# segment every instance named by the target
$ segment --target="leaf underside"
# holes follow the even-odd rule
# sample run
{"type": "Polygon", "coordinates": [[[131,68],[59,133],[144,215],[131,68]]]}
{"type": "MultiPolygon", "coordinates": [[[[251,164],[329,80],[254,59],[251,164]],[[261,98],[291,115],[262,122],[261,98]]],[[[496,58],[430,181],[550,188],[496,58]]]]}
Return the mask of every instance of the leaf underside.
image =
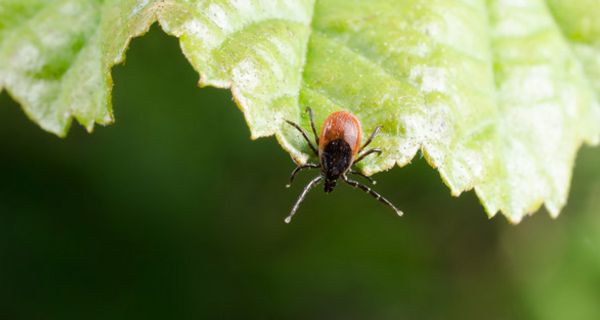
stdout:
{"type": "Polygon", "coordinates": [[[200,75],[200,85],[230,88],[248,123],[253,138],[274,135],[299,164],[308,160],[309,146],[282,120],[289,119],[309,128],[306,107],[313,108],[318,125],[334,110],[349,110],[359,117],[367,134],[380,124],[384,127],[373,145],[384,149],[383,155],[367,159],[361,168],[367,175],[408,164],[420,150],[431,165],[437,168],[454,196],[473,187],[490,216],[500,211],[515,224],[544,204],[552,216],[557,216],[566,202],[575,155],[582,142],[597,143],[600,132],[600,2],[593,0],[401,0],[269,0],[186,0],[0,0],[0,90],[5,89],[22,105],[28,116],[48,131],[64,136],[73,117],[91,131],[94,124],[112,123],[110,67],[122,61],[130,39],[146,32],[151,24],[158,20],[164,31],[179,38],[183,52],[200,75]]]}

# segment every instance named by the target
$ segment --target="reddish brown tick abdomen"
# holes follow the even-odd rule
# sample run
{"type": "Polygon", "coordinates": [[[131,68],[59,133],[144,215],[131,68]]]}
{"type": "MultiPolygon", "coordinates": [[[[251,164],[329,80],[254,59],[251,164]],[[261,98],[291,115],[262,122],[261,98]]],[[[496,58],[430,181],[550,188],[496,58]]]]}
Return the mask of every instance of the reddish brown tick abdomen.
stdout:
{"type": "Polygon", "coordinates": [[[360,121],[352,113],[345,111],[338,111],[329,115],[323,124],[319,141],[319,152],[321,152],[328,143],[335,140],[340,139],[344,140],[351,147],[353,156],[355,156],[360,147],[362,131],[360,121]]]}

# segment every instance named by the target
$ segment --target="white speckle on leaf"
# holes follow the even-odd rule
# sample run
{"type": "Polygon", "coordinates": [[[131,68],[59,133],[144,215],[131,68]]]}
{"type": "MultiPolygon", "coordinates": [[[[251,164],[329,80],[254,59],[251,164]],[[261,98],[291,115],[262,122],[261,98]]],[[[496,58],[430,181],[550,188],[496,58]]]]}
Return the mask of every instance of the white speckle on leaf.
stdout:
{"type": "MultiPolygon", "coordinates": [[[[284,5],[284,10],[281,11],[287,12],[290,16],[296,17],[298,22],[309,23],[311,19],[310,12],[302,1],[293,1],[285,0],[281,3],[284,5]]],[[[313,8],[312,5],[307,7],[313,8]]]]}
{"type": "Polygon", "coordinates": [[[244,91],[248,91],[252,90],[256,87],[258,83],[257,72],[255,65],[253,61],[249,59],[244,59],[233,68],[232,73],[233,80],[238,87],[244,91]]]}
{"type": "Polygon", "coordinates": [[[481,154],[472,150],[464,150],[465,152],[463,158],[466,164],[470,169],[470,172],[471,170],[473,176],[478,177],[482,177],[483,173],[483,164],[484,162],[481,156],[481,154]]]}
{"type": "Polygon", "coordinates": [[[536,67],[531,69],[525,77],[523,83],[522,92],[529,93],[532,98],[541,100],[545,99],[549,99],[553,97],[555,92],[555,88],[553,80],[552,70],[546,67],[536,67]]]}
{"type": "Polygon", "coordinates": [[[230,4],[241,14],[247,14],[253,10],[252,2],[249,0],[230,0],[230,4]]]}
{"type": "Polygon", "coordinates": [[[412,68],[409,76],[409,80],[414,83],[419,85],[422,91],[426,93],[433,92],[446,92],[446,81],[447,83],[446,74],[446,69],[442,68],[423,66],[417,66],[412,68]]]}
{"type": "Polygon", "coordinates": [[[413,47],[412,54],[413,54],[419,57],[424,57],[428,55],[429,54],[431,50],[429,46],[427,44],[423,43],[419,43],[416,47],[413,47]]]}
{"type": "Polygon", "coordinates": [[[222,8],[218,5],[213,3],[209,5],[207,9],[206,14],[210,20],[222,30],[226,33],[232,32],[233,28],[230,22],[228,16],[222,8]]]}
{"type": "Polygon", "coordinates": [[[560,100],[564,106],[564,110],[567,116],[571,118],[576,118],[578,114],[579,99],[577,89],[570,85],[568,85],[560,90],[560,100]]]}
{"type": "Polygon", "coordinates": [[[425,133],[421,129],[426,127],[427,123],[426,119],[421,115],[406,114],[401,116],[400,120],[398,121],[402,123],[406,133],[406,138],[410,140],[415,143],[419,143],[425,140],[425,133]]]}
{"type": "Polygon", "coordinates": [[[292,48],[291,48],[289,44],[285,43],[280,39],[275,37],[270,37],[269,40],[274,46],[279,54],[281,59],[287,59],[288,64],[291,66],[297,66],[299,59],[298,53],[292,48]]]}
{"type": "Polygon", "coordinates": [[[534,103],[534,102],[546,99],[550,99],[554,96],[555,92],[554,84],[552,74],[552,70],[546,66],[537,66],[531,67],[515,68],[511,69],[509,74],[502,84],[500,90],[501,94],[508,102],[515,101],[534,103]]]}
{"type": "Polygon", "coordinates": [[[129,18],[133,17],[136,15],[149,4],[149,0],[139,0],[132,10],[129,15],[129,18]]]}
{"type": "Polygon", "coordinates": [[[202,41],[204,45],[208,48],[213,48],[218,45],[221,41],[208,29],[209,28],[200,22],[200,21],[192,19],[187,21],[184,26],[184,30],[186,30],[186,32],[202,41]]]}
{"type": "Polygon", "coordinates": [[[51,49],[55,49],[60,48],[68,44],[70,40],[69,35],[61,30],[48,30],[41,35],[40,38],[41,41],[46,48],[46,50],[51,49]]]}
{"type": "Polygon", "coordinates": [[[10,60],[13,65],[24,71],[31,71],[38,70],[43,64],[43,60],[40,55],[40,52],[38,48],[32,44],[28,42],[23,42],[19,49],[12,55],[10,60]]]}
{"type": "Polygon", "coordinates": [[[490,9],[498,14],[497,22],[492,31],[498,37],[522,37],[530,35],[542,30],[546,30],[553,27],[554,22],[546,12],[545,3],[542,1],[518,0],[501,0],[494,3],[490,9]]]}
{"type": "Polygon", "coordinates": [[[27,90],[28,100],[36,104],[40,105],[44,103],[44,99],[47,97],[48,93],[52,90],[50,82],[46,81],[47,80],[34,82],[27,85],[27,84],[20,82],[25,79],[21,79],[17,85],[21,87],[18,89],[23,89],[27,90]]]}

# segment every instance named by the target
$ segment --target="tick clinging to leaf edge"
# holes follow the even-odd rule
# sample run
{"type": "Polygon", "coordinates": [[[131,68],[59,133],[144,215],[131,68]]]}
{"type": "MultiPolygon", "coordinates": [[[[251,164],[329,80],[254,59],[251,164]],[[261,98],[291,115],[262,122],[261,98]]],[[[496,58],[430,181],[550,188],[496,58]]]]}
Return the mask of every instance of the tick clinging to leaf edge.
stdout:
{"type": "Polygon", "coordinates": [[[308,192],[324,180],[324,190],[327,194],[333,191],[339,179],[353,187],[358,188],[373,196],[377,200],[392,208],[400,217],[404,214],[396,207],[391,202],[369,187],[357,181],[349,179],[347,175],[352,174],[362,176],[375,184],[374,180],[358,171],[354,170],[352,166],[372,154],[381,154],[382,150],[378,148],[365,149],[373,140],[381,128],[381,126],[376,127],[372,134],[364,144],[360,146],[362,131],[360,121],[352,113],[345,111],[338,111],[331,114],[327,117],[322,127],[321,134],[318,135],[314,121],[312,110],[307,108],[316,145],[310,140],[306,131],[296,123],[288,120],[285,121],[300,132],[314,154],[319,159],[319,163],[308,163],[296,166],[290,177],[289,187],[298,173],[305,169],[320,169],[320,174],[309,182],[305,187],[294,205],[290,213],[284,220],[289,224],[308,192]]]}

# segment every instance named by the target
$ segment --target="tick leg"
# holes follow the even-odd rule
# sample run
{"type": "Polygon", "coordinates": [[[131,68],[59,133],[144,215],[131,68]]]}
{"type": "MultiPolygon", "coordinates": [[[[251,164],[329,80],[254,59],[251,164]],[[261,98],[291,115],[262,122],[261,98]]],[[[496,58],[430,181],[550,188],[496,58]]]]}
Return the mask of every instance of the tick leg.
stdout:
{"type": "Polygon", "coordinates": [[[360,176],[368,180],[374,185],[376,184],[376,181],[372,178],[358,171],[356,171],[352,169],[351,169],[347,172],[350,174],[352,174],[360,176]]]}
{"type": "Polygon", "coordinates": [[[295,214],[306,195],[310,190],[311,189],[319,183],[323,178],[322,176],[318,176],[312,180],[307,184],[297,200],[292,209],[290,213],[285,219],[285,223],[290,223],[292,218],[295,214]]]}
{"type": "Polygon", "coordinates": [[[309,107],[307,107],[307,112],[308,112],[312,130],[314,135],[315,140],[317,147],[319,144],[319,136],[317,133],[317,132],[314,120],[313,115],[312,109],[309,107]]]}
{"type": "Polygon", "coordinates": [[[318,164],[309,163],[299,166],[297,166],[292,172],[291,176],[290,177],[289,184],[286,185],[287,188],[289,188],[293,182],[294,179],[297,174],[302,170],[312,168],[310,169],[316,168],[320,168],[320,165],[318,164]]]}
{"type": "Polygon", "coordinates": [[[398,216],[402,216],[403,212],[396,208],[391,202],[369,187],[356,181],[348,179],[346,176],[343,176],[343,181],[355,188],[358,188],[362,190],[372,196],[377,200],[383,203],[391,208],[395,211],[398,216]]]}
{"type": "Polygon", "coordinates": [[[286,122],[298,130],[302,135],[309,145],[309,146],[317,157],[318,157],[318,151],[308,137],[308,136],[305,130],[297,124],[291,121],[287,120],[285,120],[286,122]]]}
{"type": "Polygon", "coordinates": [[[374,148],[366,151],[360,155],[359,156],[356,160],[353,161],[353,164],[355,164],[359,162],[365,158],[367,156],[371,154],[376,153],[379,155],[382,153],[382,150],[378,148],[374,148]]]}
{"type": "Polygon", "coordinates": [[[371,143],[378,133],[381,128],[381,126],[377,126],[374,130],[371,135],[368,139],[363,145],[360,149],[359,152],[361,151],[371,143]]]}

